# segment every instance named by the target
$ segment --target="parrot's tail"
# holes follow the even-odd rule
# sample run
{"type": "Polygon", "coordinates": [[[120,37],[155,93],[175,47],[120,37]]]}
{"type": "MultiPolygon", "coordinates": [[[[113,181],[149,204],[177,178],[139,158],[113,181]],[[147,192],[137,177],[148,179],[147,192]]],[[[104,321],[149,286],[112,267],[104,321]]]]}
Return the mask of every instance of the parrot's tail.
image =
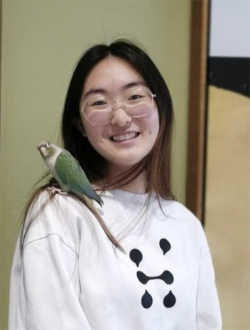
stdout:
{"type": "Polygon", "coordinates": [[[118,241],[113,235],[108,228],[104,222],[102,218],[97,211],[92,203],[92,201],[87,198],[84,197],[80,199],[84,202],[84,203],[86,206],[96,218],[99,223],[107,236],[117,249],[118,248],[121,252],[126,253],[124,249],[118,241]]]}

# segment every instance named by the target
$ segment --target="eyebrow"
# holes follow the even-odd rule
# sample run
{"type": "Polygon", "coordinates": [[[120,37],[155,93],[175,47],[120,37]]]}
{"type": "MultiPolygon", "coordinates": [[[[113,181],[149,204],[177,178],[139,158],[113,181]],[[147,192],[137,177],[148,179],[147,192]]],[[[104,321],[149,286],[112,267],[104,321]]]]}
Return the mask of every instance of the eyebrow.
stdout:
{"type": "MultiPolygon", "coordinates": [[[[108,94],[108,91],[106,89],[100,88],[93,88],[89,90],[83,95],[83,98],[85,98],[90,95],[101,94],[108,94]]],[[[145,82],[141,81],[135,81],[137,82],[132,82],[127,84],[122,87],[123,90],[126,90],[135,87],[139,86],[143,86],[147,87],[147,84],[145,82]]]]}
{"type": "Polygon", "coordinates": [[[104,89],[98,88],[96,89],[92,88],[83,95],[83,98],[85,98],[90,95],[95,94],[107,94],[107,91],[104,89]]]}
{"type": "Polygon", "coordinates": [[[140,86],[144,86],[147,87],[147,84],[145,82],[141,81],[135,81],[137,82],[133,82],[126,84],[123,88],[124,90],[127,89],[134,87],[140,86]]]}

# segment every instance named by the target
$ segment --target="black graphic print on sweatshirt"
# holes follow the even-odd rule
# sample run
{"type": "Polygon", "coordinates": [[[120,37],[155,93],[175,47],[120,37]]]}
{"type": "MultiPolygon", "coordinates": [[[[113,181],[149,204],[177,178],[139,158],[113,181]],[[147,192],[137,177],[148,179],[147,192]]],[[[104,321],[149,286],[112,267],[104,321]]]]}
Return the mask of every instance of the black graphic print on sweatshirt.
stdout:
{"type": "MultiPolygon", "coordinates": [[[[149,281],[156,280],[160,280],[164,281],[167,285],[171,285],[174,281],[174,277],[172,273],[168,270],[164,270],[160,275],[153,276],[149,276],[145,274],[145,273],[141,271],[137,271],[136,275],[138,280],[141,284],[146,285],[149,281]]],[[[176,302],[176,298],[171,289],[163,299],[163,304],[166,308],[170,308],[174,306],[176,302]]],[[[141,251],[137,249],[132,249],[130,252],[130,258],[136,265],[138,267],[143,259],[143,255],[141,251]]],[[[141,299],[141,303],[144,308],[150,308],[153,303],[153,298],[151,294],[146,290],[141,299]]],[[[163,238],[159,241],[159,245],[164,255],[171,249],[171,245],[167,239],[163,238]]],[[[160,254],[160,248],[159,251],[160,254]]]]}

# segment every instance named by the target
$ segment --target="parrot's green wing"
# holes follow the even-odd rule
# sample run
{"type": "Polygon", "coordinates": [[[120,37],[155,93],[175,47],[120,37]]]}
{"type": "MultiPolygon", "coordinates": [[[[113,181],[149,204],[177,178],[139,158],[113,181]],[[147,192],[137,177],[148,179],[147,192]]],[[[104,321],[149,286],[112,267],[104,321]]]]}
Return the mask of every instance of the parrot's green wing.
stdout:
{"type": "Polygon", "coordinates": [[[90,183],[85,173],[76,160],[68,151],[64,150],[59,154],[56,160],[55,169],[56,174],[60,185],[63,190],[70,191],[76,194],[76,195],[80,195],[84,194],[91,199],[96,200],[99,204],[103,204],[103,202],[99,195],[95,192],[90,183]]]}

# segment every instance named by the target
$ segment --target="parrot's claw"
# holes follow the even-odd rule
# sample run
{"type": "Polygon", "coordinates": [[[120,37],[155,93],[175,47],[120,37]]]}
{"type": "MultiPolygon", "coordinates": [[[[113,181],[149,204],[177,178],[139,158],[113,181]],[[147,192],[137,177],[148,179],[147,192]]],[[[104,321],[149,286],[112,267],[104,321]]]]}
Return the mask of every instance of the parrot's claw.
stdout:
{"type": "Polygon", "coordinates": [[[58,188],[51,186],[53,187],[49,187],[47,188],[50,193],[51,191],[51,193],[53,196],[58,193],[61,195],[67,195],[67,193],[62,190],[63,189],[58,188]]]}

